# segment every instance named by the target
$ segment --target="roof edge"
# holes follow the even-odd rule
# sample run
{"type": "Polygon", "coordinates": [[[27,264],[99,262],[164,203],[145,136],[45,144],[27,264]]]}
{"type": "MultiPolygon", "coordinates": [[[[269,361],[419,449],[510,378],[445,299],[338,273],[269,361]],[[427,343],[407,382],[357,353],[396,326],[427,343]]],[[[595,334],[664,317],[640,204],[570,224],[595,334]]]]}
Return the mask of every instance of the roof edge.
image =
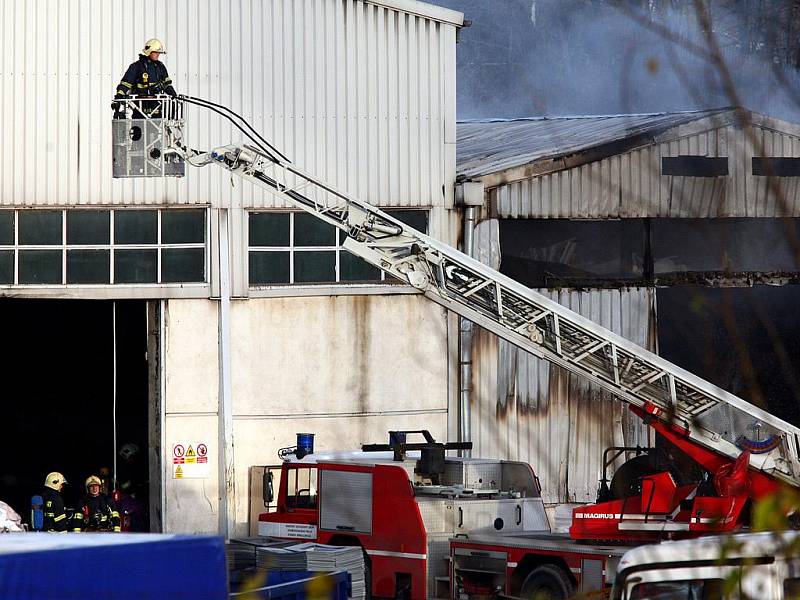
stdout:
{"type": "MultiPolygon", "coordinates": [[[[656,142],[658,136],[671,129],[707,119],[733,119],[737,111],[737,107],[722,107],[715,109],[709,109],[698,111],[674,111],[655,113],[607,115],[591,115],[572,117],[560,117],[497,119],[478,121],[463,121],[458,124],[503,122],[572,120],[578,118],[596,118],[675,115],[685,117],[682,123],[662,124],[632,136],[625,135],[587,146],[580,149],[539,156],[533,159],[491,171],[479,172],[475,168],[457,172],[457,180],[482,181],[487,189],[494,188],[558,171],[565,170],[600,160],[619,153],[626,152],[656,142]]],[[[755,126],[756,120],[752,116],[763,117],[758,113],[747,110],[755,126]]]]}
{"type": "Polygon", "coordinates": [[[683,115],[688,116],[696,114],[706,116],[712,113],[716,114],[735,110],[737,107],[719,107],[717,108],[680,111],[664,111],[644,113],[619,113],[597,114],[573,115],[549,115],[522,117],[506,118],[462,119],[457,120],[457,124],[484,123],[500,123],[553,121],[566,120],[586,119],[587,120],[605,118],[632,117],[652,117],[672,115],[683,115]]]}
{"type": "Polygon", "coordinates": [[[387,8],[433,20],[453,25],[457,27],[463,27],[464,23],[464,17],[463,13],[417,0],[362,0],[363,2],[387,8]]]}

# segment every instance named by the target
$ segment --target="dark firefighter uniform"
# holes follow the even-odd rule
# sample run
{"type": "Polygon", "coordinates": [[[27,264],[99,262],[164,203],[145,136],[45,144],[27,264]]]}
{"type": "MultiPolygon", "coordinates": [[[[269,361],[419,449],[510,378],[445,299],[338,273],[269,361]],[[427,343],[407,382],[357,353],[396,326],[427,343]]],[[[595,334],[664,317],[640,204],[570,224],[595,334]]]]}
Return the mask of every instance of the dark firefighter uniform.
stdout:
{"type": "Polygon", "coordinates": [[[120,531],[120,516],[114,504],[103,493],[96,496],[86,495],[81,502],[79,512],[83,515],[84,529],[91,531],[120,531]]]}
{"type": "MultiPolygon", "coordinates": [[[[163,43],[156,39],[150,39],[146,44],[139,56],[138,60],[130,65],[116,89],[115,101],[127,97],[149,97],[162,94],[173,96],[177,95],[172,85],[172,81],[165,66],[157,57],[164,53],[163,43]],[[156,52],[156,60],[150,57],[156,52]]],[[[156,101],[142,101],[141,108],[145,114],[141,115],[138,110],[134,112],[134,118],[141,118],[145,116],[151,118],[157,118],[161,116],[159,113],[160,103],[156,101]]],[[[116,102],[112,105],[115,109],[117,118],[121,118],[123,112],[119,103],[116,102]]]]}
{"type": "Polygon", "coordinates": [[[175,91],[165,65],[159,60],[152,60],[149,56],[139,55],[139,59],[130,65],[116,89],[116,99],[132,96],[154,96],[159,94],[176,95],[175,91]]]}
{"type": "Polygon", "coordinates": [[[68,517],[65,511],[63,500],[58,492],[52,489],[46,487],[42,493],[44,522],[43,531],[50,531],[63,532],[68,530],[68,517]]]}
{"type": "Polygon", "coordinates": [[[60,532],[65,532],[71,529],[74,531],[81,531],[82,515],[71,515],[67,513],[60,492],[66,480],[62,474],[58,472],[51,472],[46,478],[42,494],[43,507],[43,531],[60,532]]]}

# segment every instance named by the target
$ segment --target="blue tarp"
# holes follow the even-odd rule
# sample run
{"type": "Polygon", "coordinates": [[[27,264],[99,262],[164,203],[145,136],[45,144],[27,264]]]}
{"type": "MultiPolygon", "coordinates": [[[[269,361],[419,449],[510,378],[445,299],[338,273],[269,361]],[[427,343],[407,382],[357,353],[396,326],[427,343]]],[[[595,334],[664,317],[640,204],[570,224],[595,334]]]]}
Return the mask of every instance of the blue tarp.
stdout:
{"type": "Polygon", "coordinates": [[[149,599],[190,600],[222,600],[227,598],[227,575],[223,540],[219,537],[179,535],[86,533],[21,533],[0,535],[0,598],[11,600],[81,600],[88,599],[143,600],[149,599]]]}

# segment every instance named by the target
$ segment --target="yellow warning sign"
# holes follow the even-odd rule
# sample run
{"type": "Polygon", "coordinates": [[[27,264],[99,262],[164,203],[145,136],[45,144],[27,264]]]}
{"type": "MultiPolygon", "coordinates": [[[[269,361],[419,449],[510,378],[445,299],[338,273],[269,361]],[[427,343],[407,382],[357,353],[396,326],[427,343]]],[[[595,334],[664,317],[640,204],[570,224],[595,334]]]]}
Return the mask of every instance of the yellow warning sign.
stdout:
{"type": "Polygon", "coordinates": [[[181,466],[176,464],[174,472],[174,478],[182,478],[183,476],[183,470],[181,466]]]}
{"type": "Polygon", "coordinates": [[[196,461],[196,454],[194,450],[192,445],[189,445],[185,455],[185,462],[188,463],[195,463],[196,461]]]}

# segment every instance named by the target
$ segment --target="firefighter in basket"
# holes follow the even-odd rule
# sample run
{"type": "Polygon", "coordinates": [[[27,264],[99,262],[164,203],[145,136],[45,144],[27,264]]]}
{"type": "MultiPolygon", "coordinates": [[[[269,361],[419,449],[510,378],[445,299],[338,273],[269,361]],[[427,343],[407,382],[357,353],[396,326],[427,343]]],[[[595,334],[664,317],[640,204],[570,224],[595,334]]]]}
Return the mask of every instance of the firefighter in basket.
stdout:
{"type": "Polygon", "coordinates": [[[95,475],[91,475],[85,480],[86,493],[81,502],[80,509],[84,518],[84,531],[120,531],[120,518],[114,502],[101,492],[102,479],[95,475]]]}

